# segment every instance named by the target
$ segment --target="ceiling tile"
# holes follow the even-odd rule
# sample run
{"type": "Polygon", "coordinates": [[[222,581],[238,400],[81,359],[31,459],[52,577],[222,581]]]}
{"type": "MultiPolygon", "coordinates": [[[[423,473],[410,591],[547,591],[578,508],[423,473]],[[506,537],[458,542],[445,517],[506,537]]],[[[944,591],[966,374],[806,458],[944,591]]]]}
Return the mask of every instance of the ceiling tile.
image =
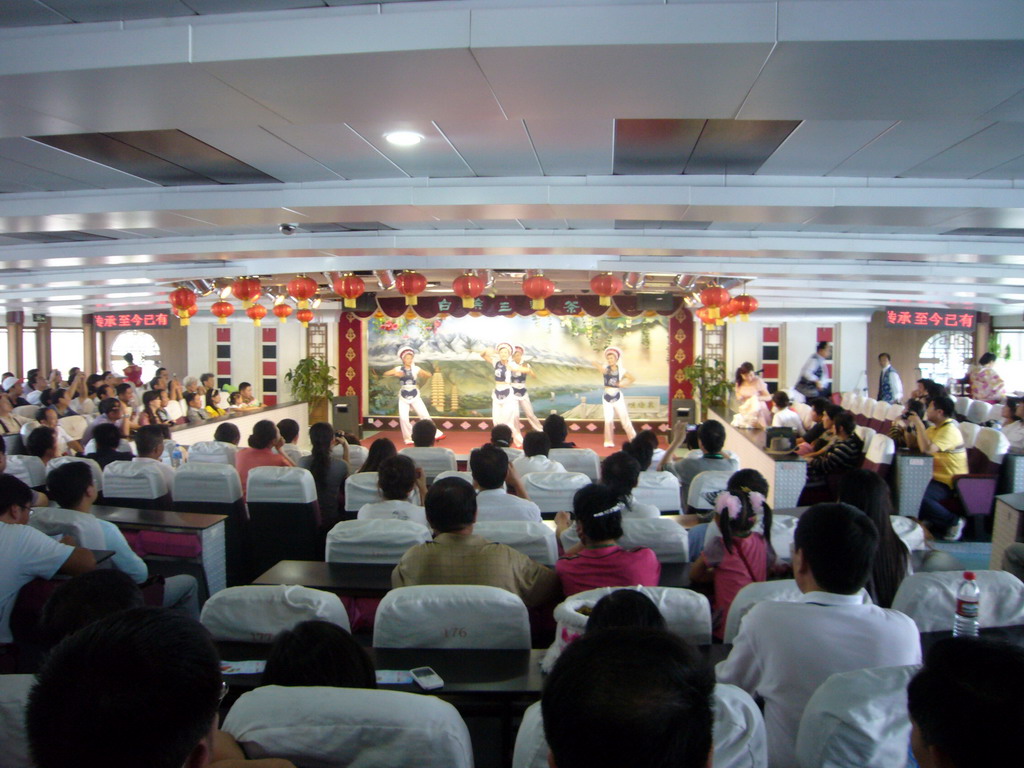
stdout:
{"type": "Polygon", "coordinates": [[[440,120],[438,127],[468,164],[476,176],[487,177],[499,177],[504,176],[521,177],[542,175],[542,171],[523,121],[511,120],[465,121],[467,120],[440,120]]]}
{"type": "Polygon", "coordinates": [[[991,123],[972,120],[938,120],[920,121],[913,120],[899,122],[829,171],[828,176],[877,177],[890,178],[903,175],[909,169],[940,153],[955,144],[988,127],[991,123]]]}
{"type": "Polygon", "coordinates": [[[194,137],[283,182],[335,181],[342,177],[312,157],[274,134],[272,130],[257,126],[249,126],[236,129],[223,129],[212,127],[193,127],[188,131],[194,137]]]}
{"type": "Polygon", "coordinates": [[[4,0],[2,11],[0,15],[0,27],[19,27],[38,26],[70,23],[71,20],[46,5],[33,0],[4,0]]]}
{"type": "Polygon", "coordinates": [[[97,162],[80,157],[28,138],[0,139],[0,156],[27,165],[83,182],[86,188],[110,189],[123,188],[149,188],[155,186],[154,183],[97,162]]]}
{"type": "Polygon", "coordinates": [[[404,178],[406,174],[349,128],[343,124],[278,127],[274,132],[281,139],[335,173],[347,179],[386,178],[404,178]]]}
{"type": "Polygon", "coordinates": [[[723,174],[727,175],[754,174],[798,125],[800,121],[720,120],[708,120],[705,125],[685,167],[685,173],[689,175],[723,174]]]}
{"type": "Polygon", "coordinates": [[[606,175],[612,173],[613,155],[614,121],[610,119],[583,119],[573,115],[558,119],[529,119],[526,124],[531,140],[539,158],[544,174],[548,176],[569,176],[606,175]]]}
{"type": "Polygon", "coordinates": [[[900,174],[905,177],[942,178],[971,178],[991,170],[1020,156],[1024,147],[1024,123],[997,123],[957,143],[946,150],[900,174]]]}
{"type": "Polygon", "coordinates": [[[758,175],[782,175],[823,176],[892,126],[892,121],[829,121],[809,120],[801,123],[757,171],[758,175]]]}
{"type": "Polygon", "coordinates": [[[78,23],[130,20],[136,19],[163,18],[196,15],[186,5],[178,0],[112,0],[46,0],[46,5],[78,23]]]}
{"type": "Polygon", "coordinates": [[[450,178],[473,176],[473,172],[432,122],[426,121],[403,120],[386,122],[360,122],[348,123],[351,129],[411,177],[450,178]],[[392,145],[384,138],[386,133],[397,130],[411,131],[424,137],[421,143],[411,147],[403,147],[392,145]]]}
{"type": "Polygon", "coordinates": [[[613,173],[617,175],[677,175],[683,172],[707,120],[643,119],[620,119],[614,121],[614,152],[613,173]]]}

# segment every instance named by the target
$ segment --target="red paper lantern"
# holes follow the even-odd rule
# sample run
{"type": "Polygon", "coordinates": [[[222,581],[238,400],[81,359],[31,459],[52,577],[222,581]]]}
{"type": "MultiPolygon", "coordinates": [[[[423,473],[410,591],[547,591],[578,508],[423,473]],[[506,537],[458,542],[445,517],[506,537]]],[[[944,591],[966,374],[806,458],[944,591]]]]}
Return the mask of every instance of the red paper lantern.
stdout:
{"type": "Polygon", "coordinates": [[[742,321],[749,321],[749,315],[758,309],[759,303],[756,298],[744,293],[734,299],[731,303],[735,303],[736,311],[742,321]]]}
{"type": "Polygon", "coordinates": [[[348,308],[352,308],[356,307],[356,301],[365,291],[365,283],[361,278],[350,273],[337,276],[332,280],[332,286],[335,292],[344,299],[344,307],[348,308]]]}
{"type": "Polygon", "coordinates": [[[190,318],[194,316],[198,313],[199,309],[196,303],[192,305],[192,306],[188,307],[185,311],[186,318],[190,318]]]}
{"type": "Polygon", "coordinates": [[[262,305],[257,303],[249,307],[246,311],[248,317],[253,320],[253,324],[257,327],[261,327],[261,320],[267,315],[267,309],[262,305]]]}
{"type": "Polygon", "coordinates": [[[233,283],[231,287],[231,291],[235,298],[242,302],[243,308],[247,309],[253,305],[260,297],[262,293],[261,281],[257,278],[240,278],[233,283]]]}
{"type": "Polygon", "coordinates": [[[427,285],[427,280],[422,274],[412,271],[404,271],[395,278],[395,285],[398,290],[406,299],[407,306],[417,305],[417,296],[424,291],[427,285]]]}
{"type": "Polygon", "coordinates": [[[227,324],[227,318],[235,311],[233,305],[226,301],[221,300],[214,303],[211,307],[212,314],[218,318],[218,324],[227,324]]]}
{"type": "Polygon", "coordinates": [[[287,286],[287,290],[289,295],[296,300],[299,308],[304,309],[309,307],[309,300],[317,295],[318,285],[313,279],[303,275],[296,277],[289,282],[287,286]]]}
{"type": "Polygon", "coordinates": [[[720,317],[722,308],[726,307],[731,299],[729,292],[725,289],[717,285],[713,285],[700,292],[700,299],[702,303],[709,311],[709,317],[713,319],[720,317]]]}
{"type": "Polygon", "coordinates": [[[273,313],[279,318],[281,323],[285,323],[288,317],[292,314],[293,310],[289,304],[283,303],[273,305],[273,313]]]}
{"type": "Polygon", "coordinates": [[[524,295],[531,299],[531,305],[534,310],[540,310],[544,309],[546,298],[550,297],[555,291],[555,286],[552,281],[541,274],[524,278],[522,288],[524,295]]]}
{"type": "Polygon", "coordinates": [[[182,326],[188,326],[190,314],[188,312],[189,308],[196,304],[196,295],[192,290],[181,287],[171,293],[169,297],[170,304],[179,318],[182,326]]]}
{"type": "Polygon", "coordinates": [[[306,308],[298,310],[296,314],[297,319],[299,320],[304,328],[308,328],[309,322],[313,321],[314,315],[313,310],[306,308]]]}
{"type": "Polygon", "coordinates": [[[701,307],[694,312],[704,325],[715,325],[716,323],[715,319],[710,317],[709,313],[709,309],[705,307],[701,307]]]}
{"type": "Polygon", "coordinates": [[[592,291],[600,297],[599,302],[602,306],[611,306],[611,297],[621,292],[623,285],[622,280],[611,273],[605,273],[594,277],[590,281],[590,286],[592,291]]]}
{"type": "Polygon", "coordinates": [[[485,286],[484,281],[479,277],[473,274],[465,273],[454,280],[452,285],[454,293],[462,299],[463,308],[470,309],[474,307],[476,298],[482,294],[485,286]]]}

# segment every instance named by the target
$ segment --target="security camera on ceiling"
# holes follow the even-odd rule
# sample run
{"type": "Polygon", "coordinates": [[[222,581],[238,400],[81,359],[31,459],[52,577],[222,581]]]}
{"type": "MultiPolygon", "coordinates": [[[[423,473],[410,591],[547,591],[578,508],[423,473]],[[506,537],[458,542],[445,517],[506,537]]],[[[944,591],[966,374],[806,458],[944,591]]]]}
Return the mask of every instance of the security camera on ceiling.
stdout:
{"type": "Polygon", "coordinates": [[[292,235],[296,233],[299,229],[299,225],[290,223],[283,223],[279,225],[279,230],[281,234],[286,235],[292,235]]]}

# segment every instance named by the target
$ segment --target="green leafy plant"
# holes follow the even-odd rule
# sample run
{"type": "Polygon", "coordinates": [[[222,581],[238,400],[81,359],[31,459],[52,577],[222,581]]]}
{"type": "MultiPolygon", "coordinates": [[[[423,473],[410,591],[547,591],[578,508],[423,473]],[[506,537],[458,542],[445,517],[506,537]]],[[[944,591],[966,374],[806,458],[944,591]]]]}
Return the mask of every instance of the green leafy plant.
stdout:
{"type": "Polygon", "coordinates": [[[288,371],[285,375],[285,379],[289,382],[293,396],[296,400],[308,402],[311,412],[325,406],[328,399],[334,396],[337,380],[333,374],[334,366],[328,365],[327,359],[308,357],[299,361],[295,368],[288,371]]]}
{"type": "Polygon", "coordinates": [[[724,364],[721,360],[715,360],[707,359],[701,356],[694,359],[691,364],[683,369],[684,378],[692,384],[694,398],[700,400],[701,420],[706,419],[708,407],[712,405],[724,406],[731,390],[732,384],[724,364]]]}

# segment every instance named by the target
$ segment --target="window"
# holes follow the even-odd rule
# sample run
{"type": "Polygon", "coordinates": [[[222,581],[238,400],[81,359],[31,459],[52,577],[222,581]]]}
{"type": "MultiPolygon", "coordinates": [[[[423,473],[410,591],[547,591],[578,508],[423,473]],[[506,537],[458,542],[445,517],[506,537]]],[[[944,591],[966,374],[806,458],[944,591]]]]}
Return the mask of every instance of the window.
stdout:
{"type": "Polygon", "coordinates": [[[920,378],[928,378],[944,386],[951,380],[961,379],[966,375],[968,368],[974,357],[973,346],[973,337],[967,333],[952,331],[944,331],[934,335],[922,346],[919,358],[920,378]]]}
{"type": "Polygon", "coordinates": [[[51,360],[53,368],[61,371],[66,381],[69,369],[73,367],[83,368],[84,362],[84,331],[80,329],[58,328],[53,328],[50,333],[51,347],[51,360]]]}
{"type": "Polygon", "coordinates": [[[1024,389],[1024,329],[1019,330],[1001,330],[997,332],[999,350],[997,354],[998,358],[994,366],[1004,381],[1006,392],[1011,393],[1018,390],[1024,389]],[[1010,359],[1004,359],[1008,351],[1010,359]]]}
{"type": "Polygon", "coordinates": [[[132,330],[119,333],[111,346],[111,369],[119,375],[127,365],[124,361],[124,354],[130,352],[133,356],[134,363],[142,367],[142,382],[147,382],[155,376],[157,368],[161,366],[161,353],[159,345],[151,334],[141,331],[132,330]]]}
{"type": "Polygon", "coordinates": [[[24,328],[22,332],[23,353],[22,355],[23,375],[32,369],[37,367],[36,334],[35,328],[24,328]]]}

